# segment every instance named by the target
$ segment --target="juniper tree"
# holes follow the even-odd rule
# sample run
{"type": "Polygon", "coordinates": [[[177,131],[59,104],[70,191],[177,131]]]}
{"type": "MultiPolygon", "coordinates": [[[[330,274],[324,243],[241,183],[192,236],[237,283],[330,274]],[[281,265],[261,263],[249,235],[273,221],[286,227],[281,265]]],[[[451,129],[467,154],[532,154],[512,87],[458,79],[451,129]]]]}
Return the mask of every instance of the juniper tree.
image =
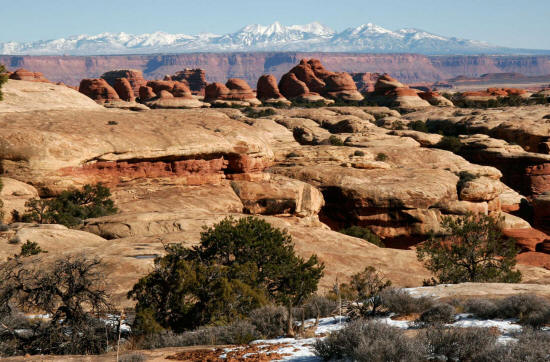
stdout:
{"type": "Polygon", "coordinates": [[[490,216],[470,214],[464,217],[455,219],[448,217],[443,219],[442,226],[446,230],[446,235],[431,238],[417,248],[417,256],[419,260],[424,262],[426,268],[436,275],[438,283],[485,282],[507,282],[512,283],[521,281],[521,273],[512,269],[516,263],[517,248],[513,239],[508,239],[502,235],[500,221],[490,216]]]}

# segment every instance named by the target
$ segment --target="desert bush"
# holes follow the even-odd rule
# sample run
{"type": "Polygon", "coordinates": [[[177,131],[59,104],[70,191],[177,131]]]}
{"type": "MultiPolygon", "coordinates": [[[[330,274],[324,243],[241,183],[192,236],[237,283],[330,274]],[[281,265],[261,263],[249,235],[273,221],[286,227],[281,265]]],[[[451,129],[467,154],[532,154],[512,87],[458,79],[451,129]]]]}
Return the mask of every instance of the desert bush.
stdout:
{"type": "Polygon", "coordinates": [[[406,291],[402,289],[389,288],[384,290],[380,293],[381,305],[386,308],[391,312],[401,315],[406,315],[424,312],[432,307],[434,303],[434,299],[423,296],[415,297],[406,291]]]}
{"type": "Polygon", "coordinates": [[[39,243],[33,242],[28,240],[27,242],[21,245],[21,249],[20,253],[17,257],[25,257],[30,256],[37,255],[41,253],[47,253],[47,251],[42,249],[38,244],[39,243]]]}
{"type": "Polygon", "coordinates": [[[450,151],[456,154],[460,153],[460,152],[462,148],[462,144],[459,138],[458,137],[450,136],[443,136],[443,138],[433,147],[438,148],[450,151]]]}
{"type": "Polygon", "coordinates": [[[99,315],[112,312],[108,297],[103,287],[104,277],[101,272],[101,262],[97,259],[89,259],[83,256],[66,256],[45,264],[38,259],[28,262],[22,258],[13,258],[0,265],[0,317],[13,315],[15,308],[23,312],[38,312],[50,315],[50,319],[46,321],[38,320],[32,323],[22,334],[11,333],[11,342],[16,346],[17,354],[95,354],[104,352],[107,348],[106,337],[111,334],[110,340],[114,340],[114,329],[98,318],[99,315]]]}
{"type": "Polygon", "coordinates": [[[17,244],[21,242],[21,238],[18,236],[14,236],[14,237],[9,239],[8,242],[10,244],[17,244]]]}
{"type": "Polygon", "coordinates": [[[449,304],[445,303],[440,303],[434,305],[422,313],[419,318],[419,321],[424,324],[441,324],[450,323],[454,321],[455,308],[449,304]]]}
{"type": "Polygon", "coordinates": [[[306,300],[307,301],[294,311],[294,317],[298,319],[303,317],[306,319],[321,318],[328,317],[332,315],[336,312],[338,308],[338,304],[335,299],[324,296],[317,295],[313,295],[306,300]]]}
{"type": "Polygon", "coordinates": [[[354,152],[354,156],[364,156],[365,154],[365,152],[360,150],[357,150],[354,152]]]}
{"type": "Polygon", "coordinates": [[[350,318],[354,319],[373,316],[377,313],[377,309],[381,304],[380,293],[391,285],[391,281],[388,280],[372,266],[367,266],[362,272],[352,275],[350,282],[341,286],[343,290],[349,289],[354,298],[355,303],[351,304],[348,308],[349,309],[348,313],[350,318]]]}
{"type": "Polygon", "coordinates": [[[250,321],[238,320],[224,326],[213,326],[205,327],[181,333],[174,333],[170,331],[165,331],[141,336],[137,344],[138,347],[144,349],[151,349],[171,347],[180,347],[198,345],[213,345],[236,344],[243,344],[248,343],[256,339],[262,338],[262,336],[250,321]]]}
{"type": "Polygon", "coordinates": [[[378,153],[375,159],[377,161],[386,161],[388,158],[388,156],[384,153],[378,153]]]}
{"type": "Polygon", "coordinates": [[[419,338],[425,346],[430,360],[431,359],[449,361],[478,361],[481,355],[486,355],[486,352],[494,350],[496,342],[497,336],[486,328],[448,328],[441,326],[425,329],[423,336],[419,338]]]}
{"type": "Polygon", "coordinates": [[[251,311],[249,315],[249,321],[264,338],[273,338],[284,335],[286,329],[288,317],[288,312],[284,307],[269,305],[251,311]]]}
{"type": "Polygon", "coordinates": [[[545,299],[536,295],[524,294],[512,296],[497,300],[477,299],[467,300],[464,304],[464,308],[465,312],[470,313],[479,318],[486,319],[518,319],[520,323],[536,329],[540,328],[550,323],[550,303],[545,299]]]}
{"type": "Polygon", "coordinates": [[[355,226],[350,226],[350,227],[342,229],[339,232],[347,235],[363,239],[368,242],[381,247],[385,246],[381,239],[369,229],[365,227],[355,226]]]}
{"type": "Polygon", "coordinates": [[[276,112],[273,108],[269,108],[257,109],[250,107],[248,107],[243,110],[243,112],[247,117],[252,118],[259,118],[272,116],[276,114],[276,112]]]}
{"type": "Polygon", "coordinates": [[[334,135],[331,135],[328,140],[331,145],[336,146],[343,146],[345,145],[343,141],[338,137],[334,135]]]}
{"type": "Polygon", "coordinates": [[[514,240],[505,238],[502,234],[499,220],[486,215],[469,215],[455,219],[447,217],[442,220],[441,226],[446,231],[446,235],[439,237],[432,237],[417,248],[417,256],[419,260],[424,262],[426,268],[436,275],[438,283],[487,282],[505,282],[514,283],[521,280],[521,272],[512,270],[516,262],[517,248],[514,240]]]}
{"type": "Polygon", "coordinates": [[[343,329],[332,333],[323,340],[318,340],[314,345],[315,353],[324,360],[344,360],[348,359],[356,361],[421,361],[424,354],[422,346],[417,343],[414,339],[410,339],[404,335],[403,331],[374,321],[357,320],[352,322],[343,329]]]}
{"type": "MultiPolygon", "coordinates": [[[[166,255],[155,259],[155,266],[152,272],[138,281],[127,297],[137,300],[135,329],[147,332],[168,328],[178,332],[204,325],[229,323],[233,320],[245,318],[252,310],[268,303],[284,305],[289,309],[300,304],[316,290],[324,268],[315,255],[305,260],[295,254],[292,238],[287,232],[273,227],[265,221],[252,217],[237,219],[227,218],[210,228],[205,228],[199,245],[188,249],[177,243],[166,246],[166,255]]],[[[288,330],[291,334],[292,320],[288,318],[288,330]]]]}
{"type": "MultiPolygon", "coordinates": [[[[0,232],[4,232],[9,230],[10,229],[8,225],[1,223],[0,224],[0,232]]],[[[1,205],[0,203],[0,208],[1,206],[1,205]]],[[[0,201],[1,202],[1,199],[0,201]]]]}
{"type": "Polygon", "coordinates": [[[66,190],[56,197],[51,199],[36,199],[30,200],[25,204],[26,208],[26,212],[21,217],[21,221],[30,222],[62,224],[69,227],[74,227],[81,223],[84,219],[104,216],[113,214],[117,212],[113,202],[110,198],[111,194],[109,189],[101,184],[94,185],[86,185],[80,190],[66,190]]]}
{"type": "Polygon", "coordinates": [[[418,120],[417,120],[409,123],[408,126],[409,129],[421,132],[427,133],[428,131],[428,129],[425,122],[418,120]]]}

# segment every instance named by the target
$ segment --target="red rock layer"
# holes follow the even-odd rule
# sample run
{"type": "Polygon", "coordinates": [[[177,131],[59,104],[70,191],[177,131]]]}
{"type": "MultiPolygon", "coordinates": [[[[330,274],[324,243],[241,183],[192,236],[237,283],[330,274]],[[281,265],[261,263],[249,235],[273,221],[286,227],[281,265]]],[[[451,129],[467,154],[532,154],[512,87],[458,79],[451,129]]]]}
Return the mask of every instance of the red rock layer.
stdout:
{"type": "Polygon", "coordinates": [[[113,87],[121,99],[125,101],[131,102],[135,101],[135,95],[132,87],[130,83],[127,78],[117,78],[115,82],[113,87]]]}
{"type": "Polygon", "coordinates": [[[532,166],[526,168],[526,176],[528,177],[529,183],[530,195],[539,195],[545,192],[550,191],[550,163],[546,163],[532,166]]]}
{"type": "Polygon", "coordinates": [[[147,82],[147,87],[150,87],[154,93],[162,98],[167,98],[178,97],[188,99],[193,99],[191,91],[185,83],[177,81],[156,80],[147,82]],[[172,97],[168,96],[169,93],[172,97]]]}
{"type": "Polygon", "coordinates": [[[372,92],[374,91],[376,82],[381,75],[380,73],[370,73],[350,73],[351,76],[356,85],[357,88],[361,93],[372,92]]]}

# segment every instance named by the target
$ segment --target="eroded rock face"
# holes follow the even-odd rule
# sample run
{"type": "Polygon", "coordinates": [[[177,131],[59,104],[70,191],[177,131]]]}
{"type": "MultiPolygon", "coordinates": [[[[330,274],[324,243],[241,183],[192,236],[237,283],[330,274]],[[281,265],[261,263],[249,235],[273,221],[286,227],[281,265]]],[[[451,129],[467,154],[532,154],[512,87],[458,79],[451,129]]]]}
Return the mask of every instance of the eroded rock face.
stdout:
{"type": "Polygon", "coordinates": [[[223,113],[203,110],[181,110],[175,111],[157,110],[148,113],[94,112],[71,112],[41,113],[39,118],[31,113],[9,114],[0,118],[0,122],[4,130],[0,136],[0,143],[4,145],[0,157],[3,161],[3,171],[18,180],[29,183],[47,192],[57,192],[68,187],[97,182],[104,178],[123,182],[141,177],[154,178],[160,177],[179,178],[183,182],[202,182],[204,170],[208,170],[206,178],[211,177],[220,178],[219,171],[224,168],[222,158],[228,162],[223,172],[232,177],[238,174],[259,172],[269,165],[273,157],[273,153],[260,132],[245,124],[231,119],[223,113]]]}
{"type": "Polygon", "coordinates": [[[161,81],[157,80],[147,82],[147,87],[151,87],[153,92],[161,98],[170,98],[175,97],[187,99],[193,99],[191,91],[185,83],[176,81],[161,81]]]}
{"type": "Polygon", "coordinates": [[[364,93],[369,92],[373,92],[375,89],[375,85],[378,79],[382,74],[378,73],[350,73],[350,74],[356,85],[359,92],[364,93]]]}
{"type": "Polygon", "coordinates": [[[437,106],[451,107],[455,105],[448,99],[442,96],[437,92],[433,91],[425,91],[427,92],[422,92],[418,93],[419,97],[427,101],[432,105],[437,106]]]}
{"type": "Polygon", "coordinates": [[[79,88],[79,92],[84,94],[100,104],[109,101],[116,100],[120,99],[116,91],[103,79],[83,79],[80,84],[79,88]]]}
{"type": "Polygon", "coordinates": [[[152,87],[148,86],[141,86],[139,89],[139,96],[140,100],[145,101],[156,97],[156,95],[154,92],[152,87]]]}
{"type": "Polygon", "coordinates": [[[3,202],[3,206],[2,210],[3,214],[3,218],[0,222],[8,223],[12,221],[14,212],[22,215],[26,210],[25,203],[32,199],[38,198],[38,193],[36,189],[30,185],[24,183],[7,177],[2,177],[1,179],[3,187],[0,193],[0,198],[3,202]]]}

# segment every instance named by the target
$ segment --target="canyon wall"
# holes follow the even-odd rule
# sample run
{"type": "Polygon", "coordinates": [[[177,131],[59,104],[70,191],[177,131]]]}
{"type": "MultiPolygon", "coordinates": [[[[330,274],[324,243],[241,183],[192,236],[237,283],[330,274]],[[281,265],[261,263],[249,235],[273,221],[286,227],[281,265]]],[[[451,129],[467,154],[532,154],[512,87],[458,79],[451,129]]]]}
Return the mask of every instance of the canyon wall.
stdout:
{"type": "Polygon", "coordinates": [[[447,79],[460,75],[476,77],[486,73],[513,72],[532,76],[550,74],[550,56],[428,56],[413,54],[378,54],[332,53],[267,52],[263,53],[199,53],[164,55],[88,56],[0,56],[0,62],[6,65],[10,71],[21,67],[43,73],[50,80],[63,82],[69,85],[78,85],[81,79],[98,77],[108,70],[131,68],[141,70],[147,79],[161,79],[167,74],[173,74],[186,68],[201,68],[205,70],[208,82],[224,82],[229,78],[241,78],[253,85],[262,74],[268,73],[273,74],[278,78],[290,69],[302,58],[319,58],[327,68],[335,71],[358,72],[386,72],[407,83],[430,82],[447,79]]]}

